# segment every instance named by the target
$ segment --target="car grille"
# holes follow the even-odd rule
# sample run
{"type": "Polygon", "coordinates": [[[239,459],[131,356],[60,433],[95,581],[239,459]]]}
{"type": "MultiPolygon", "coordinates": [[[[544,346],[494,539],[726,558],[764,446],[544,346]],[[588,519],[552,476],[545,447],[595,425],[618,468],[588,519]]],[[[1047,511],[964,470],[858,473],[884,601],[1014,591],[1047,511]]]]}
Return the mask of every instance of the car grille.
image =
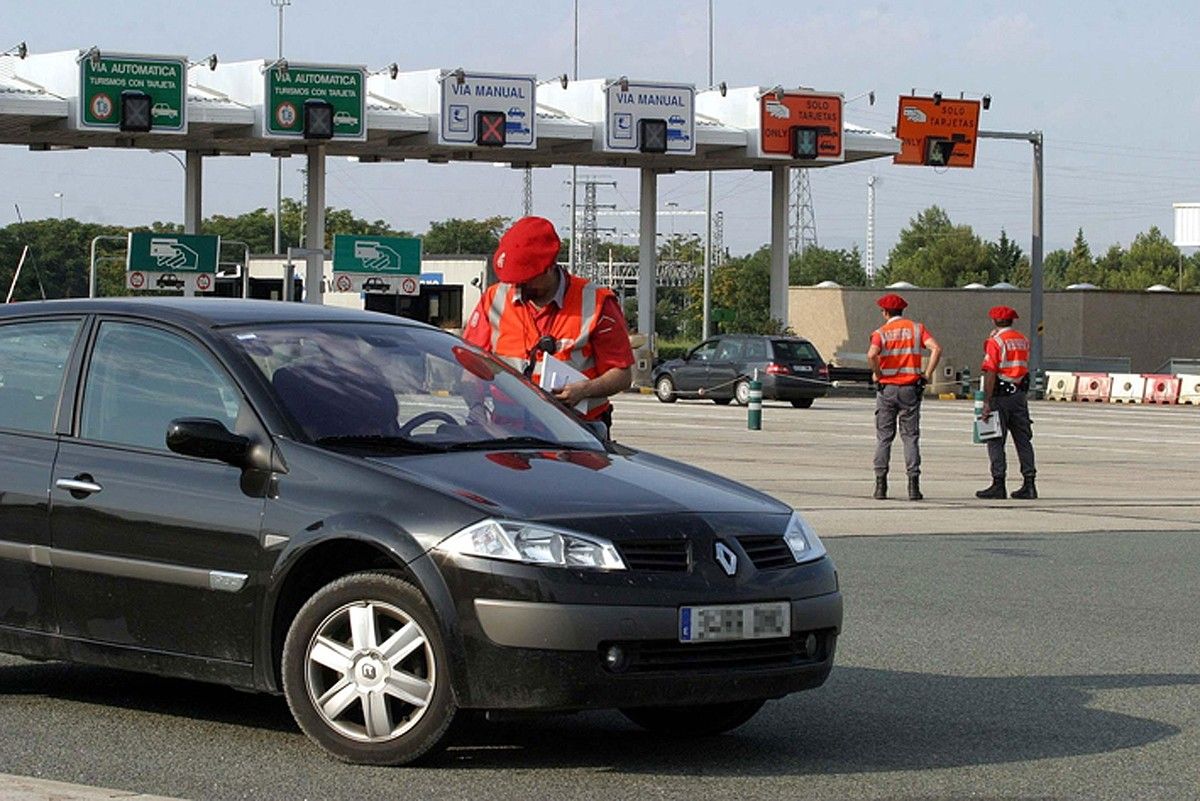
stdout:
{"type": "Polygon", "coordinates": [[[737,537],[738,542],[757,569],[766,570],[795,566],[795,559],[789,547],[782,537],[777,535],[746,535],[737,537]]]}
{"type": "Polygon", "coordinates": [[[686,539],[676,540],[639,540],[618,542],[617,546],[628,569],[670,572],[687,572],[690,561],[689,544],[686,539]]]}
{"type": "Polygon", "coordinates": [[[627,661],[623,673],[655,673],[677,671],[715,671],[768,669],[818,663],[827,658],[832,635],[829,630],[813,632],[800,632],[788,638],[711,643],[682,643],[675,641],[642,641],[614,643],[624,650],[627,661]],[[806,647],[806,640],[809,634],[815,634],[817,646],[810,654],[806,647]]]}

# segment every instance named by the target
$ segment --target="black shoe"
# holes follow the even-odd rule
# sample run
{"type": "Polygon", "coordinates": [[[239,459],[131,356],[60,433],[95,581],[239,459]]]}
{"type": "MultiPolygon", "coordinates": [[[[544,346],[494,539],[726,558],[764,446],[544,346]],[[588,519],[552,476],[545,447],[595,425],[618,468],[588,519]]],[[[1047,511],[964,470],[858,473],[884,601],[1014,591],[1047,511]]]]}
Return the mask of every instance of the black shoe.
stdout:
{"type": "Polygon", "coordinates": [[[923,499],[923,496],[920,490],[919,481],[919,477],[908,477],[908,497],[910,501],[919,501],[923,499]]]}
{"type": "Polygon", "coordinates": [[[883,500],[887,498],[887,480],[886,476],[877,476],[875,482],[875,487],[873,495],[873,498],[877,500],[883,500]]]}
{"type": "Polygon", "coordinates": [[[1031,478],[1025,478],[1022,487],[1011,494],[1011,498],[1023,500],[1032,500],[1038,498],[1038,494],[1036,489],[1034,480],[1031,478]]]}
{"type": "Polygon", "coordinates": [[[976,497],[982,499],[1005,499],[1007,496],[1004,479],[993,479],[992,483],[988,488],[975,492],[976,497]]]}

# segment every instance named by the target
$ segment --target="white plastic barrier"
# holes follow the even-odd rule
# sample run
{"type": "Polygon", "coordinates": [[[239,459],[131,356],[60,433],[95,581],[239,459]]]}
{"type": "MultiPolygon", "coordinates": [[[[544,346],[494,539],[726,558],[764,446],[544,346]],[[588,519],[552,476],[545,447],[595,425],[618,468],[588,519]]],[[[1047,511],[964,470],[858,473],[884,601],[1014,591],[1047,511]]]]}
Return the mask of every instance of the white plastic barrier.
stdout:
{"type": "Polygon", "coordinates": [[[1194,374],[1180,374],[1181,384],[1178,403],[1183,404],[1200,405],[1200,375],[1194,374]]]}
{"type": "Polygon", "coordinates": [[[1143,403],[1146,380],[1141,374],[1127,374],[1111,373],[1112,385],[1109,399],[1111,403],[1143,403]]]}
{"type": "Polygon", "coordinates": [[[1046,389],[1045,400],[1051,400],[1070,401],[1074,399],[1078,378],[1074,373],[1068,372],[1046,371],[1046,389]]]}

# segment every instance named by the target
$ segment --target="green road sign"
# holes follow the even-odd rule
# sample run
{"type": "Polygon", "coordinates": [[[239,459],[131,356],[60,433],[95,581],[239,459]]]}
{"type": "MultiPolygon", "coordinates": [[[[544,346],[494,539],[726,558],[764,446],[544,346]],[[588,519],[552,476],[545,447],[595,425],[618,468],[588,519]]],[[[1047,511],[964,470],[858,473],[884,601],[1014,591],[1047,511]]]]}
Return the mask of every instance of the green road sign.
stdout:
{"type": "Polygon", "coordinates": [[[333,273],[346,273],[405,275],[419,276],[421,265],[421,240],[416,238],[381,236],[335,235],[333,250],[333,273]]]}
{"type": "Polygon", "coordinates": [[[90,58],[84,58],[80,63],[81,83],[79,121],[82,128],[116,128],[120,125],[121,106],[120,99],[122,91],[135,91],[147,93],[151,99],[152,131],[185,133],[187,129],[186,102],[186,61],[182,59],[129,56],[103,56],[95,66],[90,58]]]}
{"type": "Polygon", "coordinates": [[[268,69],[265,76],[266,84],[265,131],[267,135],[284,136],[303,136],[303,104],[308,99],[328,101],[333,107],[334,139],[364,139],[366,130],[365,81],[363,69],[354,67],[310,67],[289,64],[286,69],[268,69]]]}
{"type": "Polygon", "coordinates": [[[150,232],[130,232],[127,253],[127,271],[150,273],[217,273],[220,237],[213,235],[165,234],[150,232]]]}

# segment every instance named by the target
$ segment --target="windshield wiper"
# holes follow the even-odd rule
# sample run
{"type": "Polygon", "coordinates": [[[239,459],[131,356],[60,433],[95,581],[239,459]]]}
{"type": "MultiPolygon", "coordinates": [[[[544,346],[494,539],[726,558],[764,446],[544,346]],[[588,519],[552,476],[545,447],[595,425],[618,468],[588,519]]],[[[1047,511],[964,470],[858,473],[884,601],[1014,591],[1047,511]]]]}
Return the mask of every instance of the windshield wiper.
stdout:
{"type": "Polygon", "coordinates": [[[314,443],[320,446],[335,447],[341,446],[408,453],[440,453],[445,452],[446,448],[396,435],[333,435],[316,439],[314,443]]]}
{"type": "Polygon", "coordinates": [[[445,449],[450,451],[533,447],[561,450],[580,448],[579,444],[568,444],[531,436],[511,436],[505,437],[477,440],[448,444],[445,449]]]}

